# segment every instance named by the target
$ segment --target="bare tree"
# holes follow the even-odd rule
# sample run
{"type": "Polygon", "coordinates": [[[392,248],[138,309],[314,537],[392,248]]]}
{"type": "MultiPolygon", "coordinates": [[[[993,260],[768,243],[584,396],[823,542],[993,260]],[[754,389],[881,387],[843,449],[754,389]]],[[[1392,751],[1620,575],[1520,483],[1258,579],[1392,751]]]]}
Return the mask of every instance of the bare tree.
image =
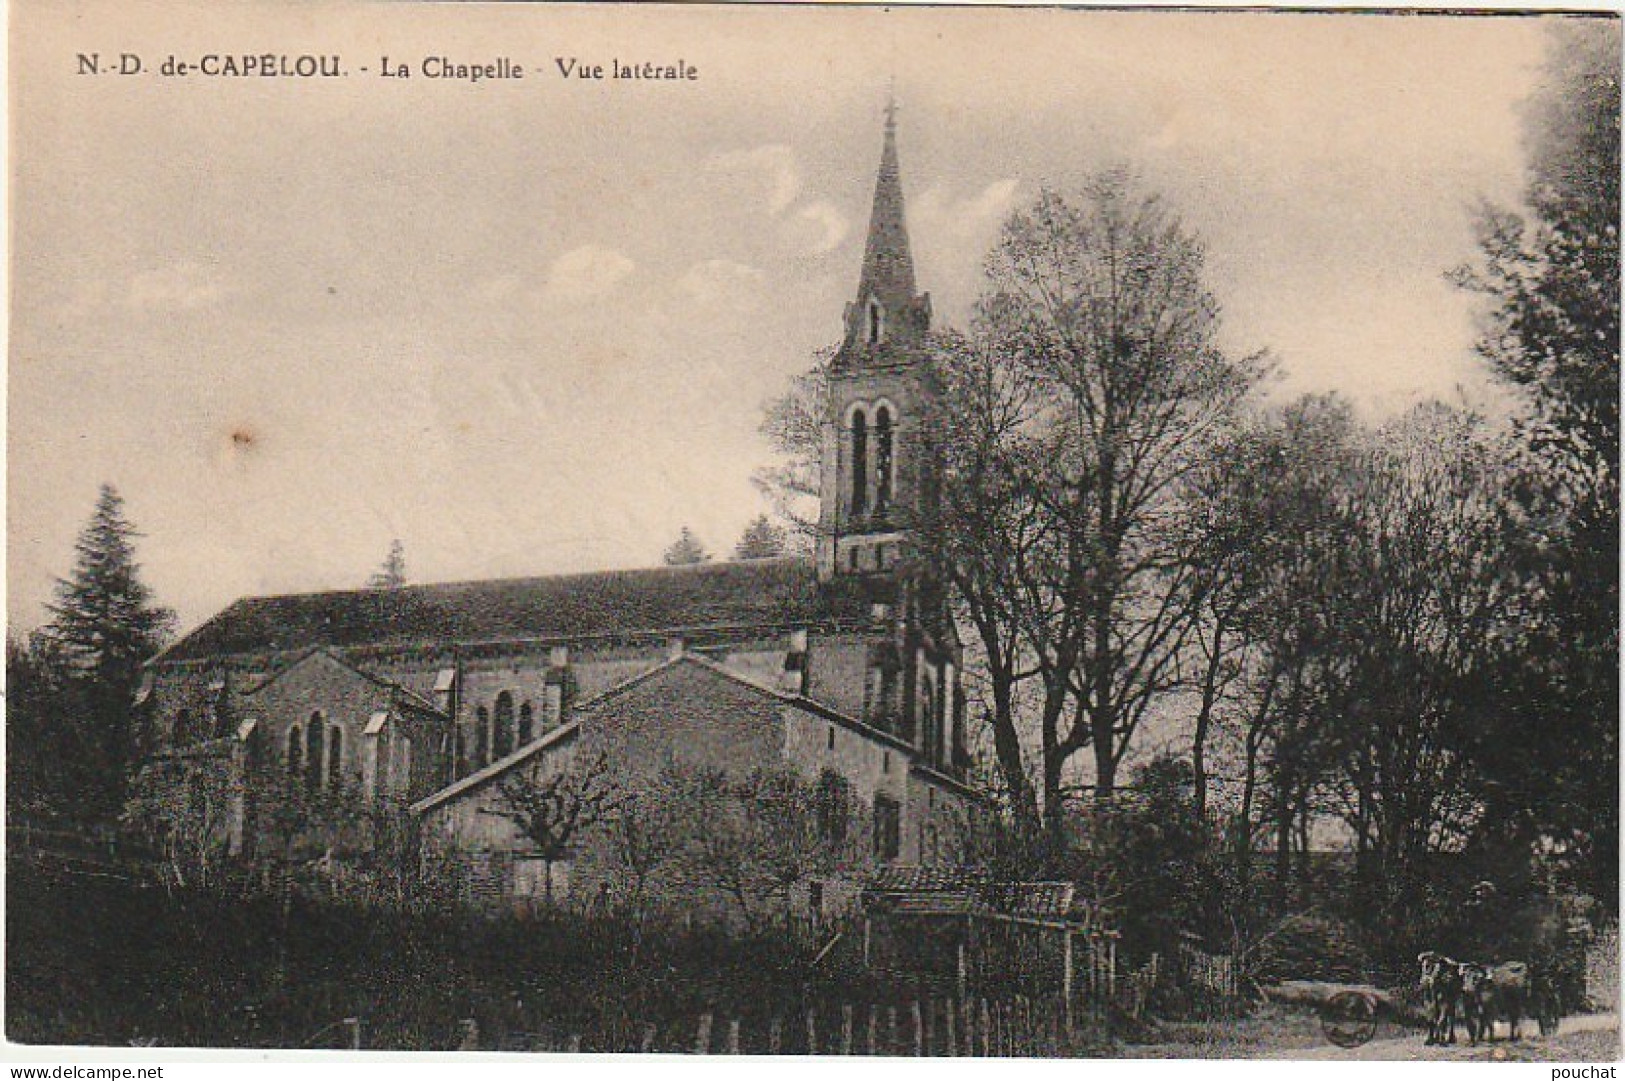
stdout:
{"type": "Polygon", "coordinates": [[[863,847],[861,817],[849,796],[823,791],[787,769],[759,770],[737,778],[717,770],[679,771],[673,791],[683,811],[683,860],[694,883],[719,890],[732,902],[748,928],[758,931],[766,927],[776,913],[786,912],[790,890],[816,876],[830,874],[858,865],[863,847]],[[831,800],[839,800],[845,830],[831,831],[831,800]]]}
{"type": "Polygon", "coordinates": [[[635,791],[628,790],[615,808],[611,834],[615,855],[630,879],[629,898],[636,926],[640,934],[647,915],[650,887],[658,876],[678,861],[683,843],[683,811],[680,803],[682,788],[681,780],[669,771],[657,779],[644,779],[637,784],[635,791]]]}
{"type": "Polygon", "coordinates": [[[212,874],[228,851],[233,803],[232,771],[229,757],[199,752],[190,756],[157,758],[144,766],[133,777],[122,817],[125,824],[162,850],[172,881],[179,886],[210,887],[212,874]]]}
{"type": "Polygon", "coordinates": [[[751,480],[771,502],[777,514],[789,524],[805,546],[816,537],[818,518],[817,502],[820,496],[822,429],[828,398],[828,368],[834,350],[821,351],[814,366],[793,381],[790,391],[768,403],[760,430],[781,457],[781,464],[757,470],[751,480]]]}
{"type": "Polygon", "coordinates": [[[612,817],[623,796],[610,772],[607,757],[600,755],[584,763],[575,763],[569,768],[543,776],[513,770],[498,782],[496,806],[482,808],[482,812],[512,823],[533,848],[535,856],[544,862],[544,897],[550,904],[553,899],[553,864],[568,858],[582,835],[612,817]]]}
{"type": "MultiPolygon", "coordinates": [[[[1118,767],[1148,709],[1181,685],[1180,660],[1193,625],[1199,596],[1182,521],[1189,482],[1269,369],[1263,356],[1232,360],[1215,346],[1218,306],[1202,283],[1203,247],[1157,197],[1140,194],[1121,172],[1098,176],[1077,198],[1046,191],[1011,219],[989,261],[988,282],[972,333],[976,352],[1008,370],[994,403],[1013,410],[991,450],[996,467],[960,474],[948,483],[981,482],[1002,511],[1003,522],[976,534],[976,542],[993,547],[985,559],[959,560],[959,572],[983,578],[959,587],[1003,606],[997,617],[1013,628],[1036,682],[1042,815],[1059,840],[1067,770],[1077,752],[1092,750],[1094,791],[1100,800],[1112,797],[1118,767]]],[[[957,505],[981,504],[981,493],[967,491],[957,505]]],[[[994,712],[995,726],[1012,724],[994,712]]]]}

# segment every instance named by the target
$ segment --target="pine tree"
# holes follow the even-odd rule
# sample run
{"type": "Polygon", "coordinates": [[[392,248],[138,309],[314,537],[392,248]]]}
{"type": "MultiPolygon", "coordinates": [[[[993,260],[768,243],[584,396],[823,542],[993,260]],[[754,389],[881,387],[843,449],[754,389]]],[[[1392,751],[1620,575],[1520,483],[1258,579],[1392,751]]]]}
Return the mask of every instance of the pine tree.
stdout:
{"type": "Polygon", "coordinates": [[[162,646],[172,625],[173,613],[153,603],[150,591],[140,580],[132,542],[139,535],[124,517],[123,500],[111,485],[102,485],[94,513],[76,543],[77,561],[71,577],[57,581],[56,603],[47,607],[53,617],[42,633],[60,657],[77,696],[86,704],[79,719],[97,761],[88,764],[106,793],[115,794],[121,787],[131,748],[131,703],[142,664],[162,646]]]}
{"type": "Polygon", "coordinates": [[[676,566],[703,563],[710,560],[711,556],[700,541],[688,527],[684,526],[679,537],[665,552],[663,556],[664,563],[669,566],[676,566]]]}
{"type": "Polygon", "coordinates": [[[735,558],[739,560],[752,560],[772,558],[782,555],[785,550],[785,532],[764,514],[758,516],[745,530],[735,549],[735,558]]]}
{"type": "Polygon", "coordinates": [[[403,543],[398,539],[393,539],[385,560],[367,582],[367,589],[381,589],[385,590],[402,588],[407,584],[406,569],[403,543]]]}

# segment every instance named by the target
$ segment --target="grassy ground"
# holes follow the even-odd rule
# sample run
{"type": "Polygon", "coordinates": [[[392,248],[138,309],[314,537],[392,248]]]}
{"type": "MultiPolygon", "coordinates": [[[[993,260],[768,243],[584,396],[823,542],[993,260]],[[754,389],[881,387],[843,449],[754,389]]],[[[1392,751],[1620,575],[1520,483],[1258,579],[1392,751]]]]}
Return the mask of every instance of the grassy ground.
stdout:
{"type": "MultiPolygon", "coordinates": [[[[1207,1059],[1212,1058],[1244,1058],[1296,1050],[1309,1051],[1327,1045],[1318,1017],[1310,1011],[1266,1005],[1250,1016],[1236,1019],[1198,1022],[1162,1022],[1134,1043],[1122,1045],[1122,1057],[1207,1059]]],[[[1393,1038],[1403,1034],[1405,1029],[1386,1023],[1379,1027],[1376,1038],[1393,1038]]]]}
{"type": "Polygon", "coordinates": [[[1622,1054],[1616,1018],[1584,1016],[1565,1019],[1560,1035],[1554,1038],[1527,1037],[1515,1043],[1503,1039],[1474,1047],[1463,1043],[1445,1047],[1426,1047],[1422,1032],[1390,1023],[1380,1024],[1371,1042],[1354,1049],[1336,1048],[1324,1037],[1317,1014],[1300,1008],[1270,1006],[1247,1018],[1215,1022],[1161,1023],[1135,1043],[1119,1046],[1121,1057],[1191,1059],[1268,1057],[1289,1059],[1559,1062],[1610,1062],[1619,1060],[1622,1054]]]}
{"type": "Polygon", "coordinates": [[[1555,1040],[1524,1042],[1488,1048],[1477,1048],[1472,1058],[1497,1061],[1532,1062],[1614,1062],[1622,1058],[1619,1031],[1615,1030],[1578,1032],[1559,1036],[1555,1040]]]}

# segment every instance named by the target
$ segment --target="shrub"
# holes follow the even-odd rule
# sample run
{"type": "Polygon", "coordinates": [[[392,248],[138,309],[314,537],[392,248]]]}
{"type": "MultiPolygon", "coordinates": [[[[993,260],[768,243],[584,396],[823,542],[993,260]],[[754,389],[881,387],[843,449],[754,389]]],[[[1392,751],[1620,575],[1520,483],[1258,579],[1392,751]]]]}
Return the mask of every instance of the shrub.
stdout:
{"type": "Polygon", "coordinates": [[[1287,917],[1253,943],[1246,953],[1246,967],[1250,976],[1261,982],[1275,982],[1291,979],[1360,982],[1368,978],[1372,968],[1370,952],[1352,925],[1322,914],[1300,914],[1287,917]]]}

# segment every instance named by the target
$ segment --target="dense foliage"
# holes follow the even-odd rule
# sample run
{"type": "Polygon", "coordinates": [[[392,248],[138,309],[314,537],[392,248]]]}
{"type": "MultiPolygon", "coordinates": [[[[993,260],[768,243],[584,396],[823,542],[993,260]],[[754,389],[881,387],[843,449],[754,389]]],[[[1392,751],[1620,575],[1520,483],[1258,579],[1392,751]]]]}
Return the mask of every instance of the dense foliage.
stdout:
{"type": "Polygon", "coordinates": [[[76,543],[76,563],[70,577],[58,581],[50,622],[25,643],[7,640],[9,813],[43,818],[109,821],[118,812],[138,734],[132,728],[133,702],[143,663],[162,646],[171,628],[172,613],[154,603],[135,560],[134,541],[139,535],[125,517],[122,498],[111,485],[102,485],[93,515],[76,543]]]}

